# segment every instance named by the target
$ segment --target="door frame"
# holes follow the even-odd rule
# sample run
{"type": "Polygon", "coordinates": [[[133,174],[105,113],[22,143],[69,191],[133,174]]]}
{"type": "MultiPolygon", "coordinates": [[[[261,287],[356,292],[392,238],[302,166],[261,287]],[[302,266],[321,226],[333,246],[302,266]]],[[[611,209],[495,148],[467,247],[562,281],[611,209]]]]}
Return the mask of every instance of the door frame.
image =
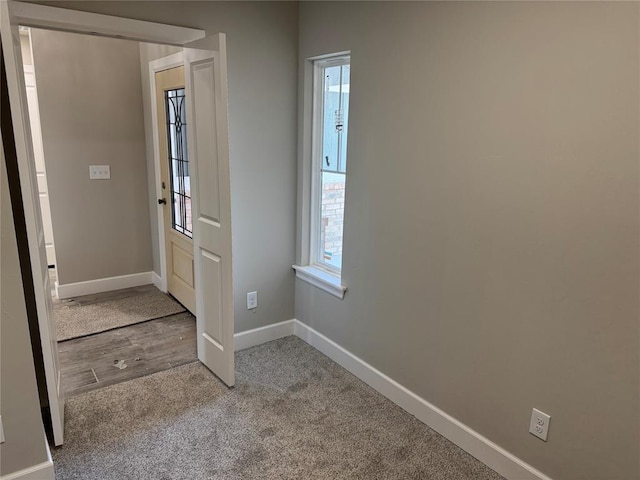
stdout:
{"type": "MultiPolygon", "coordinates": [[[[112,37],[142,42],[177,46],[182,47],[207,36],[204,30],[86,12],[34,4],[18,2],[14,0],[6,0],[7,24],[67,32],[112,37]]],[[[36,184],[34,158],[28,154],[17,159],[21,170],[21,184],[28,186],[36,184]]],[[[39,317],[46,306],[46,296],[51,292],[41,292],[42,287],[38,288],[38,282],[34,282],[36,290],[36,304],[39,317]]],[[[38,220],[35,213],[26,208],[25,219],[28,232],[37,230],[38,220]]],[[[14,124],[14,136],[18,132],[25,143],[29,141],[25,136],[29,132],[25,125],[14,124]]],[[[22,188],[22,203],[27,206],[31,205],[31,199],[27,197],[32,193],[31,188],[22,188]]],[[[51,353],[44,337],[41,346],[43,354],[51,353]]],[[[32,261],[31,268],[34,279],[39,278],[37,267],[32,261]]],[[[52,369],[53,356],[45,356],[45,371],[48,364],[52,369]]],[[[26,91],[19,93],[21,102],[26,105],[26,91]]],[[[49,371],[47,378],[47,389],[54,383],[49,371]]],[[[23,60],[19,49],[15,54],[18,60],[23,60]]],[[[63,404],[65,399],[57,394],[63,404]]],[[[197,322],[205,321],[198,317],[197,322]]],[[[36,251],[33,255],[39,255],[36,251]]],[[[57,344],[52,347],[57,348],[57,344]]],[[[21,70],[20,75],[24,74],[21,70]]]]}
{"type": "MultiPolygon", "coordinates": [[[[39,112],[40,109],[37,97],[37,86],[35,82],[35,67],[32,63],[31,65],[24,65],[25,81],[25,85],[28,89],[27,75],[33,76],[33,83],[32,87],[35,89],[36,97],[34,101],[34,108],[36,117],[35,122],[35,127],[39,130],[40,140],[39,148],[41,151],[42,158],[44,159],[43,147],[42,143],[41,124],[39,112]]],[[[49,269],[53,265],[57,270],[57,258],[55,252],[55,238],[52,230],[51,234],[53,257],[53,262],[50,262],[47,254],[47,262],[49,269]]],[[[31,36],[30,31],[24,34],[21,30],[20,37],[27,37],[29,42],[29,47],[31,52],[31,56],[33,59],[31,36]]],[[[44,180],[47,185],[47,196],[50,202],[50,198],[48,186],[48,181],[46,165],[44,165],[44,180]]],[[[45,213],[41,207],[41,213],[43,217],[43,222],[46,214],[49,218],[50,223],[51,221],[51,211],[50,204],[45,213]]],[[[34,123],[34,119],[30,119],[31,127],[34,123]]],[[[32,127],[32,138],[35,130],[32,127]]],[[[46,246],[46,234],[45,236],[45,248],[46,246]]],[[[40,190],[40,186],[38,183],[38,190],[40,190]]],[[[35,156],[35,148],[34,150],[34,158],[35,156]]],[[[56,289],[56,297],[57,295],[57,287],[56,289]]]]}
{"type": "Polygon", "coordinates": [[[157,199],[163,197],[162,185],[161,164],[159,145],[159,135],[157,121],[157,105],[155,101],[156,83],[155,73],[180,66],[184,66],[184,56],[183,52],[178,52],[171,55],[154,60],[149,62],[150,93],[151,101],[151,118],[153,137],[153,142],[155,181],[155,198],[151,200],[153,207],[157,209],[160,264],[160,278],[158,288],[166,293],[168,290],[168,267],[166,261],[166,249],[165,226],[163,208],[158,208],[157,199]]]}
{"type": "Polygon", "coordinates": [[[204,30],[153,22],[80,11],[69,9],[8,0],[8,7],[14,21],[22,26],[75,33],[112,37],[142,42],[179,46],[181,47],[191,42],[206,37],[206,32],[204,30]]]}

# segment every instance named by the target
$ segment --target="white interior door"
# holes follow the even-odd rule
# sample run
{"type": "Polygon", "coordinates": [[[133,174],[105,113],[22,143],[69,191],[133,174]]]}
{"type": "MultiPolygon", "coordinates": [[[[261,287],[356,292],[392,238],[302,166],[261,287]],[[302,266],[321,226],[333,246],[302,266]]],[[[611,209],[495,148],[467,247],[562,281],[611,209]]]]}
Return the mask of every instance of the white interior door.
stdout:
{"type": "Polygon", "coordinates": [[[186,45],[184,50],[185,70],[185,86],[187,102],[188,148],[193,180],[191,184],[195,274],[198,347],[198,358],[223,381],[231,387],[234,383],[234,345],[233,340],[234,324],[232,262],[230,181],[227,108],[227,82],[226,39],[224,33],[204,38],[186,45]]]}
{"type": "Polygon", "coordinates": [[[36,303],[41,340],[47,390],[55,445],[63,444],[64,406],[64,395],[61,385],[50,284],[46,256],[44,228],[42,221],[32,140],[22,59],[18,26],[10,16],[8,2],[0,0],[0,35],[5,62],[11,111],[27,232],[30,258],[32,269],[36,303]]]}
{"type": "Polygon", "coordinates": [[[44,233],[45,245],[48,266],[52,266],[56,264],[52,222],[45,163],[38,103],[34,66],[25,64],[24,69],[28,108],[32,136],[38,188],[44,233]]]}

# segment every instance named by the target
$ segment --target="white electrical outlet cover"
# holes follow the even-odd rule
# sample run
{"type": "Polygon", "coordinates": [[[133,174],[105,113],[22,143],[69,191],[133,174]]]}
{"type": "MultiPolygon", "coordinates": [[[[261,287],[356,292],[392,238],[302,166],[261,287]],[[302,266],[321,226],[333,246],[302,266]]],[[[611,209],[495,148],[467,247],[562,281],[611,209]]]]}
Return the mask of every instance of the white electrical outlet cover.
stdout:
{"type": "Polygon", "coordinates": [[[547,441],[548,434],[550,421],[550,416],[545,413],[538,410],[534,408],[532,412],[529,432],[535,436],[543,440],[543,441],[547,441]]]}

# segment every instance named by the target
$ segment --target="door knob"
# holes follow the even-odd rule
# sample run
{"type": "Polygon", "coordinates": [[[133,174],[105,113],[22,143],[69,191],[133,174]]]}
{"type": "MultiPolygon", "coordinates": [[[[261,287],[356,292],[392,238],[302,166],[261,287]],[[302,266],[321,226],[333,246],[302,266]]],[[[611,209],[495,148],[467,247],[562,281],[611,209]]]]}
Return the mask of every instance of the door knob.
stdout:
{"type": "Polygon", "coordinates": [[[167,203],[165,198],[160,198],[162,199],[158,199],[158,204],[161,205],[166,205],[166,203],[167,203]]]}

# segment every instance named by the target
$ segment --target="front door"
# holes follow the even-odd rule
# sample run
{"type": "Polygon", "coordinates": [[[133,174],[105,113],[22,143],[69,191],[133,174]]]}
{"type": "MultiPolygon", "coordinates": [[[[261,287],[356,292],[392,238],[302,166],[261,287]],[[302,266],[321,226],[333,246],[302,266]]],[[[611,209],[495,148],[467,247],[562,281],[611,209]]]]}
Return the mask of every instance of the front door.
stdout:
{"type": "Polygon", "coordinates": [[[157,120],[161,169],[162,197],[158,203],[163,210],[168,292],[195,315],[196,311],[193,234],[191,195],[191,180],[187,147],[187,130],[184,66],[156,72],[156,88],[157,120]]]}

